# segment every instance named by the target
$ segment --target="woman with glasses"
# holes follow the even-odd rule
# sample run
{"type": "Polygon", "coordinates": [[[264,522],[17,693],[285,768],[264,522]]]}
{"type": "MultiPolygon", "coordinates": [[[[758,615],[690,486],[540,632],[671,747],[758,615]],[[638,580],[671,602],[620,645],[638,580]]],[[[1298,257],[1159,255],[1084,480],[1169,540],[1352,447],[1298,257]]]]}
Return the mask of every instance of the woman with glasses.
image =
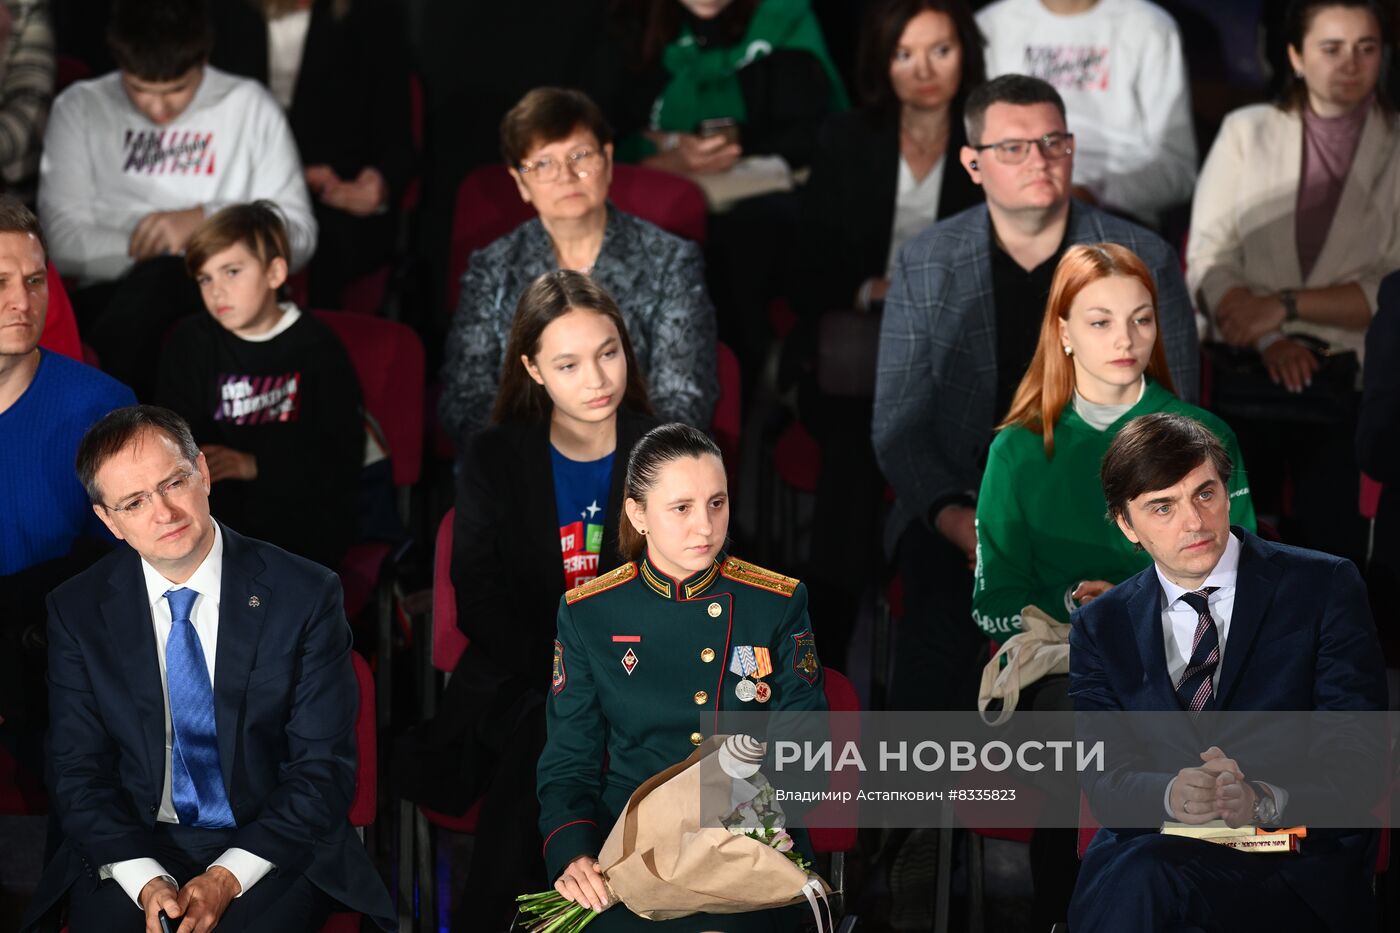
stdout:
{"type": "Polygon", "coordinates": [[[616,298],[658,413],[670,419],[708,427],[718,394],[714,310],[706,290],[699,246],[616,209],[608,200],[613,151],[611,128],[596,105],[579,91],[545,87],[528,92],[506,115],[501,126],[501,150],[522,199],[534,207],[539,215],[471,256],[446,342],[439,410],[444,426],[458,442],[486,426],[503,366],[514,363],[503,356],[516,302],[526,285],[545,272],[562,268],[587,274],[616,298]]]}
{"type": "Polygon", "coordinates": [[[1293,525],[1283,528],[1303,545],[1362,561],[1366,531],[1357,509],[1359,473],[1353,442],[1359,386],[1335,383],[1336,363],[1322,372],[1325,357],[1349,351],[1361,356],[1383,276],[1400,267],[1400,133],[1395,110],[1379,83],[1386,37],[1377,5],[1365,0],[1304,0],[1289,7],[1285,30],[1290,71],[1278,100],[1237,110],[1226,119],[1202,169],[1193,206],[1188,252],[1188,284],[1221,340],[1258,354],[1260,368],[1289,393],[1327,394],[1332,411],[1323,422],[1310,425],[1306,439],[1286,429],[1296,416],[1285,392],[1263,406],[1263,416],[1233,422],[1254,469],[1256,498],[1282,509],[1284,478],[1291,479],[1293,525]]]}
{"type": "Polygon", "coordinates": [[[963,103],[969,90],[983,82],[982,37],[964,0],[885,0],[870,7],[860,42],[857,72],[861,109],[828,117],[819,138],[810,178],[804,189],[795,300],[801,319],[784,349],[789,374],[799,377],[799,412],[804,424],[822,446],[822,469],[817,488],[817,512],[838,523],[814,538],[811,588],[821,590],[827,653],[833,666],[843,667],[845,644],[854,623],[861,591],[874,571],[873,563],[852,567],[852,543],[867,545],[857,551],[873,560],[878,542],[878,499],[883,485],[870,443],[872,384],[861,393],[823,391],[817,363],[873,373],[880,311],[894,259],[902,245],[933,222],[980,203],[980,193],[956,159],[964,142],[963,103]],[[823,342],[822,315],[837,309],[854,309],[869,316],[857,323],[848,312],[828,318],[823,342]],[[860,328],[873,339],[861,344],[835,324],[860,328]]]}

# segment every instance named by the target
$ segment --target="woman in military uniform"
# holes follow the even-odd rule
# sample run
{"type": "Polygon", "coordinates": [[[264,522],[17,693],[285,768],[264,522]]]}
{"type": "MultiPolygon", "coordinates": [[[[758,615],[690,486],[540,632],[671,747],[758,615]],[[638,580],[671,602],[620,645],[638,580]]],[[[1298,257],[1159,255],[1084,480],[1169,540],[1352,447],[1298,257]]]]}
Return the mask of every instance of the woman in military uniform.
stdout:
{"type": "MultiPolygon", "coordinates": [[[[698,429],[670,423],[649,431],[634,447],[627,469],[619,546],[628,563],[566,593],[560,605],[551,689],[546,707],[548,738],[537,769],[545,863],[557,890],[570,900],[600,909],[608,900],[595,857],[629,796],[644,780],[687,757],[718,725],[722,711],[824,710],[823,674],[807,612],[805,587],[798,581],[724,554],[730,512],[725,471],[718,447],[698,429]]],[[[603,914],[590,928],[601,931],[666,929],[667,933],[694,931],[773,931],[789,928],[795,915],[789,910],[649,922],[620,907],[603,914]]]]}

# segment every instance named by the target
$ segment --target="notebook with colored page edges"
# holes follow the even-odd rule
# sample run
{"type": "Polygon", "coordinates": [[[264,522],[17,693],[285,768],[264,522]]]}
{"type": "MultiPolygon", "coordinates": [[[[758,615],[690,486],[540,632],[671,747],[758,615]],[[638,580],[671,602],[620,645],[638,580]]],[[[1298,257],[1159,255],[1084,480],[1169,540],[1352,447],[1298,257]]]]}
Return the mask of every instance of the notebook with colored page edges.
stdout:
{"type": "Polygon", "coordinates": [[[1198,825],[1193,825],[1170,821],[1164,822],[1161,829],[1162,834],[1181,836],[1222,845],[1241,851],[1254,852],[1296,852],[1299,848],[1299,841],[1307,836],[1306,827],[1300,826],[1272,830],[1251,826],[1231,827],[1222,820],[1216,820],[1198,825]]]}

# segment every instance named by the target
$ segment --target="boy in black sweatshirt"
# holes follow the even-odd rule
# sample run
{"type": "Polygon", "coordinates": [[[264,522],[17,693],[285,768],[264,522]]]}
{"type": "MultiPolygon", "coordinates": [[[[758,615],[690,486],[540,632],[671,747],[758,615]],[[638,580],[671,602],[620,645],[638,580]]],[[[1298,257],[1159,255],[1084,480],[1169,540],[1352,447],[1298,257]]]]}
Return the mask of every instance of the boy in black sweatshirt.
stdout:
{"type": "Polygon", "coordinates": [[[243,533],[272,543],[336,569],[355,537],[357,493],[365,446],[360,386],[342,343],[327,326],[291,303],[278,303],[277,290],[287,279],[289,247],[286,229],[273,203],[263,201],[226,207],[207,219],[186,245],[186,267],[198,283],[208,314],[186,319],[176,327],[160,355],[158,401],[187,419],[206,459],[213,483],[211,513],[243,533]]]}

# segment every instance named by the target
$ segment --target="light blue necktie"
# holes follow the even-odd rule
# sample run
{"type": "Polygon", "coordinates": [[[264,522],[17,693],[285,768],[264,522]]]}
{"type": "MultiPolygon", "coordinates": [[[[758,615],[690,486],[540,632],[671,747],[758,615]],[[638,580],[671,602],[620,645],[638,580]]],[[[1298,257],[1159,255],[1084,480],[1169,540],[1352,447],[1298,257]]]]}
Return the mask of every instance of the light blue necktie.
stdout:
{"type": "Polygon", "coordinates": [[[167,682],[173,732],[173,744],[171,760],[172,800],[181,825],[203,828],[232,828],[236,826],[223,782],[219,756],[213,694],[202,646],[189,616],[198,593],[189,588],[177,588],[164,593],[172,613],[172,626],[166,646],[167,682]]]}

